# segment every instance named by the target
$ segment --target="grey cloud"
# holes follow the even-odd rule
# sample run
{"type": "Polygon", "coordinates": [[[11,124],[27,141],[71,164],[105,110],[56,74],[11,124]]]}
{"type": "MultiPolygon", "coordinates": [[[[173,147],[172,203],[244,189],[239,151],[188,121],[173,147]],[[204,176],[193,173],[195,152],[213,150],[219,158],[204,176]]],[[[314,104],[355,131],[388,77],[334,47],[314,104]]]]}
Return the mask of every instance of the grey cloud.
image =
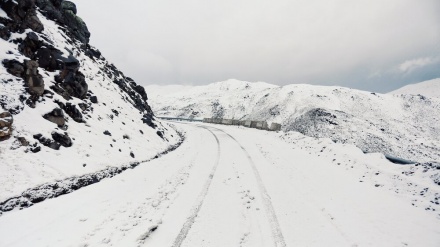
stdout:
{"type": "Polygon", "coordinates": [[[87,23],[92,33],[91,43],[101,49],[106,57],[141,84],[177,84],[182,83],[203,84],[231,78],[253,81],[262,81],[282,85],[293,83],[308,83],[324,85],[338,85],[383,92],[406,84],[440,76],[440,72],[433,69],[439,62],[434,62],[406,71],[395,70],[396,66],[420,59],[440,56],[440,2],[436,0],[415,1],[411,0],[376,0],[362,1],[340,0],[283,0],[279,1],[255,0],[221,0],[207,1],[197,0],[175,1],[168,0],[154,1],[128,0],[124,1],[106,0],[75,0],[80,15],[87,23]]]}

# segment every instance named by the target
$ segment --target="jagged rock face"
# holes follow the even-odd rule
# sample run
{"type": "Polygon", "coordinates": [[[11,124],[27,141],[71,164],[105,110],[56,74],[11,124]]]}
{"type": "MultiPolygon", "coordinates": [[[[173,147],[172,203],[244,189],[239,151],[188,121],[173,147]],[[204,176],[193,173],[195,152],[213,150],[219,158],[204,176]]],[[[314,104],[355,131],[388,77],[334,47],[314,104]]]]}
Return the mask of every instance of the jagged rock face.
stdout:
{"type": "Polygon", "coordinates": [[[11,32],[24,32],[25,29],[29,28],[36,32],[41,32],[44,28],[42,24],[38,18],[36,14],[35,1],[31,0],[22,0],[17,2],[17,4],[12,1],[4,1],[0,2],[2,8],[8,15],[11,20],[7,20],[3,21],[4,26],[0,32],[0,37],[4,39],[9,39],[11,32]]]}
{"type": "MultiPolygon", "coordinates": [[[[21,95],[14,108],[6,103],[7,97],[0,96],[0,104],[2,108],[13,114],[19,114],[22,109],[27,106],[35,109],[41,102],[51,101],[57,105],[51,111],[46,109],[41,117],[56,124],[57,129],[67,130],[69,119],[81,124],[85,124],[93,111],[92,104],[106,104],[98,101],[98,97],[88,89],[91,81],[98,83],[90,73],[84,73],[91,67],[84,68],[85,56],[93,61],[98,69],[97,75],[102,76],[104,81],[111,81],[122,91],[120,97],[139,111],[138,120],[153,128],[157,127],[151,108],[147,103],[148,98],[144,88],[122,73],[112,64],[108,63],[99,51],[89,45],[90,34],[85,23],[76,15],[77,11],[75,4],[69,1],[55,0],[0,0],[0,7],[6,13],[8,17],[0,17],[0,38],[12,44],[16,44],[16,56],[9,56],[1,61],[8,73],[15,77],[15,81],[23,81],[23,89],[27,92],[21,95]],[[57,29],[61,36],[56,38],[57,32],[49,34],[45,27],[50,21],[54,21],[56,25],[51,24],[51,30],[57,29]],[[28,59],[18,59],[21,55],[28,59]],[[60,95],[62,99],[55,95],[60,95]]],[[[34,139],[43,145],[58,150],[61,146],[68,147],[72,146],[72,140],[68,136],[54,131],[55,134],[46,133],[34,135],[34,139]]],[[[3,135],[11,136],[11,130],[4,129],[3,135]]],[[[34,145],[32,151],[37,152],[42,149],[34,145]]],[[[11,50],[7,53],[12,55],[15,51],[11,50]]]]}
{"type": "Polygon", "coordinates": [[[83,43],[87,44],[89,42],[90,34],[88,30],[86,25],[80,17],[76,16],[77,10],[75,4],[69,1],[53,0],[37,0],[36,5],[41,9],[43,14],[50,19],[56,21],[60,24],[66,26],[69,31],[71,35],[83,43]]]}
{"type": "Polygon", "coordinates": [[[13,119],[12,115],[8,112],[2,112],[4,113],[0,113],[0,140],[2,140],[6,139],[10,137],[12,133],[12,129],[13,119]]]}

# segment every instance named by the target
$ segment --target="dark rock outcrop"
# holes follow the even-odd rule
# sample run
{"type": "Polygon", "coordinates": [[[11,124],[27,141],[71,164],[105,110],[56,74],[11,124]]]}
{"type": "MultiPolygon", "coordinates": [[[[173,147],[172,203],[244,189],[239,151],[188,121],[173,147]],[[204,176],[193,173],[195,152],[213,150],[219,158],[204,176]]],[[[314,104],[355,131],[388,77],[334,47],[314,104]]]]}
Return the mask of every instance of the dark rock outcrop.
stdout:
{"type": "Polygon", "coordinates": [[[37,140],[43,145],[50,148],[55,150],[59,150],[61,146],[61,144],[49,138],[44,137],[42,134],[37,134],[32,137],[37,140]]]}
{"type": "Polygon", "coordinates": [[[56,103],[61,107],[59,108],[63,109],[65,113],[71,117],[75,122],[82,123],[84,122],[83,117],[81,113],[76,107],[77,106],[70,103],[63,104],[65,103],[63,103],[58,101],[56,103]]]}
{"type": "Polygon", "coordinates": [[[3,28],[1,37],[5,39],[10,37],[11,32],[19,32],[21,33],[28,28],[36,32],[40,32],[45,29],[42,24],[38,18],[36,14],[36,8],[34,0],[21,0],[16,3],[13,1],[1,1],[0,6],[8,15],[8,17],[12,19],[8,21],[3,21],[4,26],[3,28]]]}
{"type": "Polygon", "coordinates": [[[153,122],[154,118],[152,114],[144,114],[142,119],[143,123],[147,124],[149,126],[152,128],[156,128],[158,126],[153,122]]]}
{"type": "Polygon", "coordinates": [[[80,65],[79,61],[75,58],[72,55],[67,58],[63,58],[63,69],[60,74],[56,76],[55,80],[58,84],[54,90],[56,92],[62,96],[66,99],[73,97],[84,99],[87,95],[88,89],[88,85],[85,80],[85,76],[79,71],[80,65]]]}
{"type": "Polygon", "coordinates": [[[21,43],[18,47],[20,52],[27,57],[31,59],[34,59],[35,54],[42,46],[44,41],[40,41],[40,40],[38,36],[35,32],[29,32],[26,36],[26,38],[21,43]]]}
{"type": "Polygon", "coordinates": [[[39,62],[39,66],[44,69],[51,72],[62,69],[63,65],[61,53],[60,51],[52,47],[46,47],[46,46],[37,50],[36,54],[35,55],[35,59],[39,62]]]}
{"type": "MultiPolygon", "coordinates": [[[[89,59],[77,54],[84,54],[96,62],[99,69],[98,73],[105,76],[119,86],[122,99],[131,104],[138,110],[143,122],[153,128],[157,128],[152,110],[147,102],[148,98],[144,88],[136,84],[133,79],[127,77],[112,64],[104,58],[99,50],[89,45],[90,34],[85,23],[77,15],[77,8],[73,2],[60,0],[0,0],[0,7],[7,14],[8,18],[0,17],[0,38],[17,45],[19,49],[7,52],[10,56],[2,62],[8,73],[19,78],[13,78],[8,81],[23,82],[24,86],[19,96],[21,100],[15,105],[8,105],[6,100],[0,101],[1,107],[13,114],[18,114],[26,105],[35,108],[39,104],[46,101],[54,101],[59,107],[44,115],[45,119],[56,124],[58,128],[67,129],[66,121],[70,118],[79,123],[85,123],[84,116],[88,119],[93,111],[92,103],[98,103],[98,97],[89,90],[86,75],[87,68],[81,68],[82,64],[87,63],[89,59]],[[56,40],[51,40],[52,36],[44,31],[43,21],[39,19],[40,14],[59,25],[58,29],[66,39],[62,41],[69,44],[69,48],[65,48],[56,40]],[[19,53],[26,57],[24,61],[14,57],[13,53],[19,53]],[[56,81],[49,88],[45,88],[45,82],[56,81]],[[55,93],[63,97],[63,99],[58,98],[55,93]],[[73,104],[72,98],[77,98],[73,104]],[[77,102],[78,98],[83,102],[77,102]],[[45,72],[56,72],[51,74],[45,72]]],[[[61,145],[67,147],[71,146],[71,139],[66,135],[60,134],[54,125],[55,131],[33,136],[39,142],[29,146],[32,152],[39,152],[43,145],[58,150],[61,145]]],[[[119,110],[112,109],[113,117],[123,113],[119,110]]],[[[53,30],[46,29],[49,33],[53,30]]],[[[94,83],[91,79],[88,83],[94,83]]],[[[12,128],[6,131],[12,132],[12,128]]],[[[106,102],[101,102],[104,106],[106,102]]]]}
{"type": "Polygon", "coordinates": [[[58,127],[63,127],[65,124],[64,114],[62,109],[58,108],[56,108],[52,110],[53,111],[49,113],[44,115],[43,117],[49,121],[54,123],[57,124],[58,127]]]}
{"type": "Polygon", "coordinates": [[[69,1],[55,0],[36,0],[36,4],[41,10],[43,14],[48,18],[57,22],[61,25],[66,27],[70,35],[81,42],[86,44],[89,42],[90,34],[86,25],[82,19],[76,15],[77,11],[76,7],[74,3],[69,1]]]}
{"type": "Polygon", "coordinates": [[[84,99],[87,93],[88,87],[88,85],[85,80],[85,76],[80,72],[78,71],[76,72],[68,71],[66,75],[62,84],[62,87],[65,89],[68,94],[72,96],[77,98],[84,99]]]}
{"type": "Polygon", "coordinates": [[[42,77],[38,72],[38,62],[31,60],[27,60],[24,62],[25,68],[25,81],[27,88],[28,86],[28,91],[31,95],[40,96],[44,93],[44,81],[42,77]]]}
{"type": "Polygon", "coordinates": [[[62,1],[61,4],[61,8],[65,11],[69,11],[73,12],[73,14],[77,15],[77,10],[76,6],[73,2],[67,1],[62,1]]]}
{"type": "Polygon", "coordinates": [[[95,104],[98,103],[98,99],[97,96],[91,96],[90,99],[91,102],[95,104]]]}
{"type": "Polygon", "coordinates": [[[13,119],[12,115],[8,112],[2,112],[4,113],[0,113],[0,141],[8,139],[12,134],[12,129],[13,119]]]}
{"type": "Polygon", "coordinates": [[[3,60],[2,62],[4,66],[7,70],[7,72],[17,77],[23,77],[25,69],[23,64],[18,61],[14,60],[3,60]]]}
{"type": "Polygon", "coordinates": [[[68,133],[61,134],[57,132],[52,132],[52,137],[55,141],[59,143],[63,146],[66,147],[70,147],[72,146],[72,142],[71,138],[66,134],[68,133]]]}

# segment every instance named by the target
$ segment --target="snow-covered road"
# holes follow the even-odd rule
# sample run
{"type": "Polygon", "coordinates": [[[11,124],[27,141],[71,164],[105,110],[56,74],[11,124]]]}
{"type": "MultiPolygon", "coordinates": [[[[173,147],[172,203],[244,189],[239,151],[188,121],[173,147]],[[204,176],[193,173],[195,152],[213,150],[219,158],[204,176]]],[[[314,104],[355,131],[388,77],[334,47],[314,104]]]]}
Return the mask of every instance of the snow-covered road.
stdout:
{"type": "Polygon", "coordinates": [[[434,213],[411,205],[408,198],[367,182],[360,182],[358,177],[340,166],[331,165],[328,158],[307,150],[298,149],[283,141],[274,133],[244,128],[202,124],[182,124],[177,125],[186,132],[186,140],[178,149],[162,157],[127,171],[115,177],[81,189],[73,193],[45,201],[27,209],[7,213],[0,217],[0,246],[195,246],[252,246],[440,246],[440,220],[434,213]]]}

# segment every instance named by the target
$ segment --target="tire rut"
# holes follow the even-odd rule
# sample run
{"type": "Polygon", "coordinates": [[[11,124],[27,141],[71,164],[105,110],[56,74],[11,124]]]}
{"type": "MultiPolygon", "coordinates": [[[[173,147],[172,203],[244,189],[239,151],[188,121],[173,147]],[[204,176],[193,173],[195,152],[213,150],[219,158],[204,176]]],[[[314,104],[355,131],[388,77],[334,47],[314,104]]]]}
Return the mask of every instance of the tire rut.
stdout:
{"type": "Polygon", "coordinates": [[[262,180],[259,172],[253,160],[245,148],[232,136],[228,133],[220,129],[214,127],[210,127],[212,128],[221,132],[222,132],[228,136],[238,144],[247,157],[248,160],[253,172],[259,188],[262,197],[265,210],[268,220],[270,224],[272,236],[274,241],[274,246],[279,247],[285,247],[286,245],[279,223],[278,219],[277,217],[269,195],[266,189],[262,180]]]}
{"type": "Polygon", "coordinates": [[[173,247],[180,247],[188,234],[188,233],[196,219],[199,212],[203,204],[205,198],[209,190],[212,181],[218,166],[220,157],[220,143],[218,137],[212,131],[205,127],[198,126],[205,129],[213,135],[216,140],[217,144],[217,157],[214,163],[214,165],[204,185],[202,190],[197,199],[196,203],[192,209],[190,215],[182,227],[172,246],[173,247]]]}

